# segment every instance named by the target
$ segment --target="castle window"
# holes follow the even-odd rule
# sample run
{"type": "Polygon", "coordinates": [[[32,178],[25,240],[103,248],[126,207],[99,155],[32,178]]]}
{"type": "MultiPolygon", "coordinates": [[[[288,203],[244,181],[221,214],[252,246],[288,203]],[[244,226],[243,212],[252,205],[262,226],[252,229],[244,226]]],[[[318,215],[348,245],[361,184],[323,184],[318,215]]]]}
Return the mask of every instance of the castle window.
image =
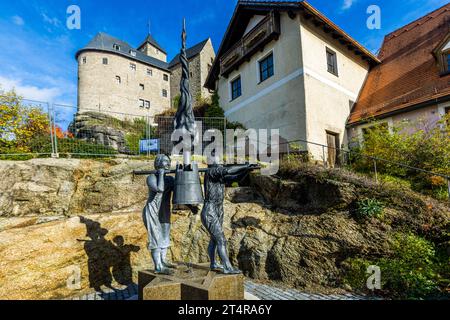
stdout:
{"type": "Polygon", "coordinates": [[[121,77],[119,76],[114,77],[116,78],[116,82],[117,84],[121,84],[121,77]]]}
{"type": "Polygon", "coordinates": [[[131,56],[135,57],[136,56],[136,52],[134,50],[130,50],[129,52],[131,56]]]}
{"type": "Polygon", "coordinates": [[[150,101],[147,101],[147,99],[144,103],[144,105],[146,109],[150,109],[150,101]]]}
{"type": "Polygon", "coordinates": [[[147,75],[152,76],[153,75],[152,71],[153,70],[148,68],[147,71],[147,75]]]}
{"type": "Polygon", "coordinates": [[[328,72],[336,76],[338,76],[337,56],[336,54],[337,53],[332,50],[328,48],[326,48],[327,64],[327,68],[328,72]]]}
{"type": "Polygon", "coordinates": [[[168,94],[166,89],[163,89],[162,91],[162,95],[163,97],[167,97],[168,94]]]}
{"type": "Polygon", "coordinates": [[[104,65],[107,65],[108,63],[108,58],[103,58],[102,60],[104,65]]]}
{"type": "Polygon", "coordinates": [[[139,84],[139,85],[142,91],[143,90],[145,89],[144,84],[139,84]]]}
{"type": "Polygon", "coordinates": [[[87,58],[86,57],[82,57],[82,63],[85,64],[86,64],[87,58]]]}
{"type": "Polygon", "coordinates": [[[190,77],[192,78],[193,77],[193,73],[191,71],[190,73],[190,77]]]}
{"type": "Polygon", "coordinates": [[[157,48],[156,50],[156,54],[159,54],[159,50],[157,48]]]}
{"type": "Polygon", "coordinates": [[[260,61],[259,62],[260,82],[262,82],[271,77],[274,75],[273,55],[274,54],[271,54],[260,61]]]}
{"type": "Polygon", "coordinates": [[[132,63],[130,63],[130,69],[134,71],[136,71],[136,64],[132,63]]]}
{"type": "Polygon", "coordinates": [[[144,108],[145,104],[145,100],[141,99],[139,99],[139,107],[144,108]]]}
{"type": "Polygon", "coordinates": [[[164,73],[163,78],[164,81],[168,81],[168,76],[169,75],[165,74],[164,73]]]}
{"type": "Polygon", "coordinates": [[[117,51],[120,51],[120,45],[116,44],[113,44],[113,49],[117,51]]]}

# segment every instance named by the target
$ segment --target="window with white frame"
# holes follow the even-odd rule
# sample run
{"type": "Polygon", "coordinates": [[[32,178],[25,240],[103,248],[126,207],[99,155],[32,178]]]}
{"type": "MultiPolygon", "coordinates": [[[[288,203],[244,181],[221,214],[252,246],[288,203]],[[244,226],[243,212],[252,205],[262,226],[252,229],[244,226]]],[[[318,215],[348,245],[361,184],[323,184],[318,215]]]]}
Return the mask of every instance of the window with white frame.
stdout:
{"type": "Polygon", "coordinates": [[[273,52],[266,57],[259,61],[259,78],[260,82],[262,82],[271,77],[274,75],[273,52]]]}
{"type": "Polygon", "coordinates": [[[116,81],[117,84],[121,84],[121,77],[119,76],[117,76],[115,77],[116,81]]]}
{"type": "Polygon", "coordinates": [[[132,50],[129,51],[129,52],[131,56],[136,57],[136,51],[132,50]]]}
{"type": "Polygon", "coordinates": [[[168,95],[168,93],[166,89],[163,89],[162,91],[162,95],[163,97],[167,97],[168,95]]]}
{"type": "Polygon", "coordinates": [[[117,51],[120,51],[120,47],[121,48],[119,44],[113,44],[113,49],[117,51]]]}
{"type": "Polygon", "coordinates": [[[132,71],[136,71],[136,64],[134,63],[130,63],[130,68],[132,71]]]}
{"type": "Polygon", "coordinates": [[[231,100],[235,100],[236,99],[242,95],[241,81],[241,77],[239,75],[238,77],[231,81],[230,85],[231,89],[231,100]]]}
{"type": "Polygon", "coordinates": [[[145,100],[143,99],[139,99],[139,107],[144,108],[145,106],[145,100]]]}
{"type": "Polygon", "coordinates": [[[147,75],[152,76],[153,74],[152,69],[148,68],[147,69],[147,75]]]}
{"type": "Polygon", "coordinates": [[[108,65],[108,58],[103,58],[102,61],[103,65],[108,65]]]}
{"type": "Polygon", "coordinates": [[[146,100],[144,103],[144,105],[146,109],[150,109],[150,101],[146,100]]]}
{"type": "Polygon", "coordinates": [[[145,88],[144,84],[139,84],[141,90],[143,91],[145,88]]]}

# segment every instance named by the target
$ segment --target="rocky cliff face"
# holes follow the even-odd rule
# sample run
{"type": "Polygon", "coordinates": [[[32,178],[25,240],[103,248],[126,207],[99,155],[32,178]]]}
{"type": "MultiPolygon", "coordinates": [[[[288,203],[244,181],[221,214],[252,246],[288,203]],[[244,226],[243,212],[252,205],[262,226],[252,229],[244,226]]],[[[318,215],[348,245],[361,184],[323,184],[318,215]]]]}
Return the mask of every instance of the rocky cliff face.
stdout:
{"type": "Polygon", "coordinates": [[[69,131],[78,139],[84,140],[88,142],[109,147],[121,153],[125,154],[129,153],[129,149],[126,145],[125,134],[127,130],[119,130],[110,124],[116,120],[108,116],[98,112],[85,112],[81,113],[77,113],[69,127],[69,131]]]}
{"type": "MultiPolygon", "coordinates": [[[[115,286],[135,281],[138,270],[153,267],[146,247],[146,232],[141,219],[141,211],[148,194],[143,177],[134,179],[130,173],[133,169],[149,167],[148,162],[124,160],[102,162],[85,160],[47,159],[22,162],[0,162],[0,178],[3,183],[0,192],[0,299],[43,299],[60,298],[80,294],[85,291],[111,285],[115,286]]],[[[354,181],[339,181],[331,175],[324,177],[322,173],[310,172],[289,180],[253,175],[251,187],[228,189],[225,204],[225,217],[224,226],[232,262],[243,270],[246,276],[263,281],[276,281],[308,291],[338,291],[344,288],[341,279],[340,262],[359,253],[376,256],[388,253],[390,236],[396,229],[407,226],[415,230],[432,226],[436,235],[447,227],[450,216],[448,208],[418,196],[404,195],[403,202],[392,200],[392,206],[387,207],[383,220],[372,219],[362,223],[351,217],[352,203],[368,191],[382,197],[383,191],[376,187],[366,189],[354,181]],[[406,203],[411,210],[403,209],[400,203],[406,203]]],[[[185,262],[207,262],[206,248],[209,238],[198,217],[184,210],[172,214],[172,244],[170,255],[173,260],[185,262]]],[[[392,194],[396,199],[402,194],[392,194]]]]}
{"type": "Polygon", "coordinates": [[[72,215],[80,213],[107,213],[140,210],[147,195],[147,190],[142,178],[134,178],[131,174],[133,170],[141,168],[151,168],[151,163],[144,161],[113,160],[107,161],[95,161],[71,159],[34,159],[29,161],[20,162],[12,161],[0,161],[0,209],[0,217],[39,215],[49,216],[58,215],[72,215]]]}

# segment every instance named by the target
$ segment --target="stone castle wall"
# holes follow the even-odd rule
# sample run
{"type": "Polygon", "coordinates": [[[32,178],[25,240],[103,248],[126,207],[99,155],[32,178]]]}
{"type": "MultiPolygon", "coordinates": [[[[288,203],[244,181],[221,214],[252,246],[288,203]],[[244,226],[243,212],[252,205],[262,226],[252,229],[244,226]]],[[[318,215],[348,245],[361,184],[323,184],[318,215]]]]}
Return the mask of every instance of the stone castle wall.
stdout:
{"type": "MultiPolygon", "coordinates": [[[[189,84],[191,94],[194,102],[201,91],[201,84],[200,63],[200,55],[198,55],[189,60],[190,83],[189,84]]],[[[176,96],[180,94],[181,67],[181,64],[177,64],[172,70],[171,81],[171,100],[173,101],[176,96]]]]}
{"type": "MultiPolygon", "coordinates": [[[[211,40],[208,40],[203,49],[199,54],[189,59],[190,81],[190,90],[194,103],[200,93],[202,98],[210,97],[212,93],[208,89],[204,87],[204,84],[208,75],[209,69],[215,57],[215,52],[211,40]]],[[[179,63],[171,69],[172,73],[171,78],[171,100],[173,101],[176,96],[180,94],[180,90],[179,88],[181,76],[181,65],[179,63]]]]}
{"type": "Polygon", "coordinates": [[[155,58],[162,61],[167,62],[167,55],[161,51],[157,48],[147,43],[141,48],[141,52],[142,52],[147,55],[155,58]]]}

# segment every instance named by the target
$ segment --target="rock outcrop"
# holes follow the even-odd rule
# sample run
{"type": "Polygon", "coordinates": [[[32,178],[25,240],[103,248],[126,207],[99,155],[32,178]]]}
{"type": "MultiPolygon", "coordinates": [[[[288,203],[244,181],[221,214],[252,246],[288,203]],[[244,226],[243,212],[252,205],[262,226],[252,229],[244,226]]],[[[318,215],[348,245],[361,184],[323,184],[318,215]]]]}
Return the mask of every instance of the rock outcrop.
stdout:
{"type": "Polygon", "coordinates": [[[148,192],[142,177],[133,177],[132,171],[141,168],[152,168],[152,163],[145,161],[118,160],[98,161],[71,159],[35,159],[27,161],[0,161],[0,211],[0,217],[39,215],[71,215],[83,213],[107,213],[140,210],[148,192]]]}
{"type": "MultiPolygon", "coordinates": [[[[57,159],[42,159],[22,162],[0,162],[0,196],[0,299],[41,299],[62,298],[80,294],[88,290],[121,285],[136,280],[137,271],[153,266],[147,250],[146,231],[141,219],[141,211],[148,194],[143,177],[133,179],[132,169],[151,167],[148,162],[127,160],[101,161],[57,159]]],[[[380,256],[388,254],[391,235],[401,228],[408,228],[419,233],[426,231],[437,237],[448,230],[450,215],[448,207],[418,195],[403,195],[412,209],[404,209],[399,202],[387,203],[383,219],[369,219],[363,222],[354,220],[351,213],[352,204],[359,196],[372,192],[378,196],[384,196],[375,188],[364,188],[356,183],[343,179],[339,181],[331,176],[314,178],[315,173],[307,173],[289,181],[272,177],[251,176],[251,187],[228,188],[225,203],[224,228],[232,262],[243,270],[246,276],[263,281],[277,281],[285,285],[315,292],[338,292],[344,289],[340,265],[346,258],[359,255],[380,256]]],[[[199,216],[186,211],[177,211],[172,214],[172,245],[169,258],[183,262],[206,262],[209,237],[201,224],[199,216]]]]}
{"type": "Polygon", "coordinates": [[[114,123],[118,123],[121,121],[112,118],[104,114],[95,112],[84,112],[82,113],[77,113],[69,127],[69,131],[73,134],[75,138],[87,141],[87,142],[106,146],[111,148],[123,154],[129,154],[129,149],[126,144],[125,134],[126,130],[120,130],[111,125],[114,123]]]}

